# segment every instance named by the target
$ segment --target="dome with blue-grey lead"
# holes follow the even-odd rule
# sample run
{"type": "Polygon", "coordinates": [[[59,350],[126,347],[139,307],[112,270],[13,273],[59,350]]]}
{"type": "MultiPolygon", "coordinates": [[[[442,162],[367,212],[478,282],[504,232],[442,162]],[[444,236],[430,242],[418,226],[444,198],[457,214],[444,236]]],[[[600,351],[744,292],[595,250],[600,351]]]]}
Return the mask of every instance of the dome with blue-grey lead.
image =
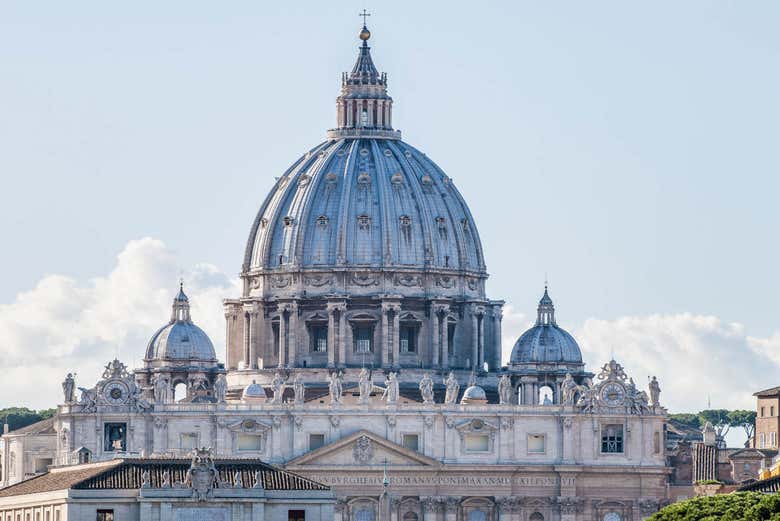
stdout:
{"type": "Polygon", "coordinates": [[[539,303],[537,320],[534,326],[521,335],[514,346],[511,355],[510,364],[516,365],[521,364],[537,364],[541,363],[562,364],[582,364],[582,356],[581,351],[577,343],[569,333],[557,325],[555,319],[553,302],[549,295],[547,286],[545,286],[544,294],[539,303]]]}
{"type": "MultiPolygon", "coordinates": [[[[350,72],[342,74],[340,95],[336,98],[337,125],[326,132],[326,140],[299,157],[276,181],[261,205],[249,233],[241,265],[242,298],[225,300],[227,366],[231,385],[270,384],[278,368],[313,369],[305,378],[320,379],[318,369],[359,369],[368,365],[388,370],[404,368],[479,371],[500,368],[502,301],[487,299],[485,286],[488,275],[474,216],[451,178],[421,151],[401,140],[401,132],[393,128],[393,99],[389,96],[387,74],[377,71],[368,42],[374,37],[364,24],[359,36],[358,56],[350,72]]],[[[398,373],[405,384],[418,378],[410,371],[398,373]]]]}
{"type": "Polygon", "coordinates": [[[387,76],[379,73],[372,60],[367,41],[370,34],[364,26],[359,54],[352,71],[342,77],[341,94],[337,100],[337,128],[328,131],[328,139],[305,153],[280,177],[262,205],[252,226],[245,253],[243,271],[301,269],[391,267],[434,269],[453,272],[465,270],[481,276],[486,272],[480,239],[469,208],[450,178],[425,154],[401,140],[400,132],[392,128],[392,99],[387,93],[387,76]]]}
{"type": "Polygon", "coordinates": [[[217,360],[214,347],[207,334],[191,321],[189,300],[183,289],[183,284],[180,284],[180,289],[173,301],[171,317],[169,323],[158,330],[151,339],[147,347],[145,359],[147,362],[152,361],[178,362],[183,361],[194,363],[200,362],[213,363],[217,360]]]}

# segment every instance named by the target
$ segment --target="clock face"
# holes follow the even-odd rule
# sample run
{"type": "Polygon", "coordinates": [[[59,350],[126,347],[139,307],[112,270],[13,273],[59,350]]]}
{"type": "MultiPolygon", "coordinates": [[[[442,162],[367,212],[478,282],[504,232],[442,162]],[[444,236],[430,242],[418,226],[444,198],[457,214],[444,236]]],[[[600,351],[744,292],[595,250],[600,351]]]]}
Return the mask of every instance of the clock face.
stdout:
{"type": "Polygon", "coordinates": [[[609,406],[618,406],[623,403],[625,396],[625,390],[621,384],[612,382],[614,383],[609,383],[604,386],[601,391],[601,399],[609,406]]]}
{"type": "Polygon", "coordinates": [[[108,382],[104,388],[104,397],[109,404],[116,405],[122,404],[126,401],[128,394],[128,390],[125,384],[121,382],[108,382]]]}

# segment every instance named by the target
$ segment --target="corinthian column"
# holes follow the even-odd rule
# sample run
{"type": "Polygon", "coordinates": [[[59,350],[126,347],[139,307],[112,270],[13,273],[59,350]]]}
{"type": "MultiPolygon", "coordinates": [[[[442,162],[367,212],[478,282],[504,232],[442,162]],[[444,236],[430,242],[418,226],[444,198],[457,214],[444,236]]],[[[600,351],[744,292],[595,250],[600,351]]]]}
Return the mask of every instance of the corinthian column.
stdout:
{"type": "Polygon", "coordinates": [[[400,367],[400,307],[398,307],[393,309],[392,340],[393,366],[397,368],[400,367]]]}
{"type": "Polygon", "coordinates": [[[290,367],[296,367],[296,358],[298,347],[298,304],[296,300],[290,307],[290,315],[289,319],[288,356],[289,358],[288,363],[290,367]]]}
{"type": "Polygon", "coordinates": [[[431,318],[431,331],[432,365],[434,368],[438,366],[439,362],[440,331],[439,318],[439,311],[435,306],[431,318]]]}
{"type": "Polygon", "coordinates": [[[388,314],[388,310],[383,307],[382,312],[381,324],[382,332],[382,343],[381,347],[382,351],[381,353],[382,367],[385,368],[389,367],[389,357],[388,314]]]}
{"type": "Polygon", "coordinates": [[[328,360],[327,364],[329,368],[335,367],[335,353],[336,349],[335,340],[336,336],[335,325],[335,315],[336,311],[335,308],[329,305],[327,310],[328,314],[328,325],[327,348],[327,356],[328,360]]]}
{"type": "Polygon", "coordinates": [[[347,359],[346,356],[346,305],[342,304],[338,309],[338,318],[339,322],[338,337],[339,359],[338,362],[340,367],[345,367],[347,359]]]}

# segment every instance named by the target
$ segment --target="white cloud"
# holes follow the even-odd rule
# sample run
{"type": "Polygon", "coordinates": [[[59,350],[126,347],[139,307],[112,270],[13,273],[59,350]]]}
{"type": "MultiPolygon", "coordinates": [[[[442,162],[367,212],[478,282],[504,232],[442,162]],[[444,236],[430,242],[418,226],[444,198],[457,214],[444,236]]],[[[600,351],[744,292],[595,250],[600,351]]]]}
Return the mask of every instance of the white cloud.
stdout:
{"type": "MultiPolygon", "coordinates": [[[[777,384],[778,359],[773,360],[769,355],[772,339],[757,339],[749,337],[741,324],[724,322],[717,317],[685,313],[665,315],[629,316],[613,320],[588,319],[575,335],[581,346],[585,360],[591,370],[595,372],[612,354],[636,380],[637,384],[645,384],[648,377],[654,375],[658,377],[662,388],[662,404],[672,411],[696,411],[706,408],[709,399],[713,408],[755,408],[755,400],[751,393],[777,384]]],[[[775,335],[774,345],[780,344],[780,336],[775,335]]]]}
{"type": "MultiPolygon", "coordinates": [[[[152,334],[169,319],[171,301],[177,289],[179,265],[173,252],[158,240],[144,238],[129,242],[118,256],[116,264],[109,274],[83,283],[61,275],[47,275],[32,290],[20,293],[11,304],[0,305],[0,347],[4,366],[3,391],[0,395],[0,406],[24,405],[36,408],[52,407],[61,401],[60,383],[67,372],[77,371],[77,385],[91,387],[98,378],[104,363],[117,356],[130,366],[138,365],[143,356],[146,344],[152,334]]],[[[200,264],[185,273],[186,290],[190,297],[193,319],[211,336],[218,354],[222,359],[224,330],[221,300],[226,296],[238,294],[238,284],[212,265],[200,264]]]]}
{"type": "MultiPolygon", "coordinates": [[[[132,366],[139,366],[148,338],[168,319],[181,265],[173,252],[160,241],[146,238],[129,242],[117,258],[116,266],[106,275],[83,283],[61,275],[46,276],[31,290],[19,294],[13,302],[0,306],[0,347],[5,371],[0,406],[25,405],[36,408],[52,407],[61,400],[60,382],[67,371],[77,371],[78,386],[93,386],[106,362],[116,356],[132,366]]],[[[571,331],[581,346],[588,370],[596,372],[613,354],[640,386],[645,384],[648,376],[656,375],[662,384],[662,402],[672,411],[694,411],[706,408],[708,395],[714,408],[754,408],[753,391],[778,384],[775,377],[780,367],[780,332],[768,338],[750,337],[741,324],[727,323],[716,317],[690,314],[631,316],[611,320],[591,319],[571,331]]],[[[239,295],[240,284],[213,265],[195,265],[184,277],[194,319],[211,337],[220,358],[224,357],[224,321],[221,302],[224,297],[239,295]]],[[[529,317],[507,304],[503,321],[503,362],[507,364],[513,343],[532,323],[529,317]]]]}

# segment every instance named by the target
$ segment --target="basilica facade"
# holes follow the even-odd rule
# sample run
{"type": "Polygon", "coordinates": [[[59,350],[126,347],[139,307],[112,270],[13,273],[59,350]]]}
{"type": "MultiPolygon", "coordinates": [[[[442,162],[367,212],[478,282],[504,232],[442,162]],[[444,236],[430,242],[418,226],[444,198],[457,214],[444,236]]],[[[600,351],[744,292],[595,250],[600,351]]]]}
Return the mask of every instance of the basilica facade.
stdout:
{"type": "MultiPolygon", "coordinates": [[[[64,398],[46,438],[53,467],[64,468],[121,458],[170,459],[186,457],[196,448],[210,447],[214,459],[261,460],[332,491],[335,502],[331,510],[336,521],[639,521],[666,503],[669,470],[665,461],[665,410],[659,403],[660,387],[655,379],[643,391],[614,359],[591,372],[585,367],[577,341],[557,323],[555,307],[546,287],[538,303],[536,324],[517,340],[509,360],[501,361],[502,301],[486,297],[487,270],[477,228],[466,202],[451,180],[429,157],[405,142],[394,128],[387,76],[375,68],[368,43],[371,34],[364,25],[355,66],[342,76],[336,127],[279,177],[251,225],[242,265],[242,296],[225,300],[226,354],[222,364],[208,336],[195,324],[183,286],[175,296],[169,321],[150,338],[141,367],[132,370],[117,359],[108,364],[101,380],[79,389],[70,375],[63,384],[64,398]]],[[[23,437],[4,436],[2,485],[11,485],[34,474],[23,437]]]]}

